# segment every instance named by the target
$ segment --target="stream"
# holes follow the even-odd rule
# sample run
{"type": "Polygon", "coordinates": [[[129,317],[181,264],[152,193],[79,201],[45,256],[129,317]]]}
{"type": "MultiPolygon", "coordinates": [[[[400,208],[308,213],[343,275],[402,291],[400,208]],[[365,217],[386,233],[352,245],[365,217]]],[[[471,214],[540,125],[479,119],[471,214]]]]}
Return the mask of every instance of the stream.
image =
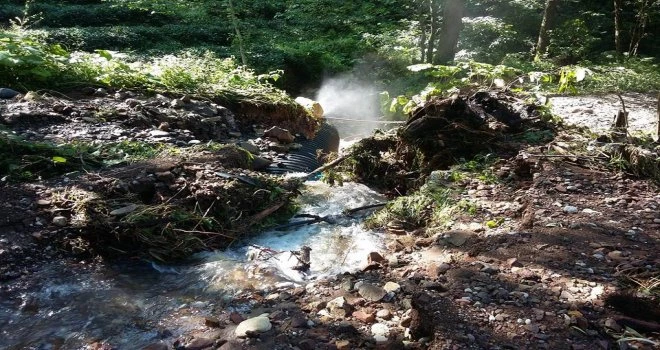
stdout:
{"type": "Polygon", "coordinates": [[[250,307],[231,304],[233,296],[248,288],[267,290],[304,285],[309,281],[364,267],[368,252],[384,250],[383,235],[363,229],[361,224],[363,217],[346,217],[341,215],[343,210],[383,202],[382,196],[363,185],[348,182],[341,187],[332,187],[317,181],[310,181],[299,198],[300,212],[321,216],[336,216],[341,218],[335,225],[321,223],[262,233],[227,250],[202,253],[195,256],[189,262],[175,266],[167,266],[145,261],[117,264],[56,261],[21,282],[0,292],[0,349],[80,349],[94,341],[104,341],[120,349],[135,349],[160,340],[171,343],[180,335],[204,325],[204,317],[241,307],[250,307]],[[298,251],[303,245],[312,248],[309,272],[304,274],[291,268],[297,263],[289,251],[298,251]],[[282,253],[261,255],[260,259],[248,260],[247,255],[255,255],[254,245],[282,253]]]}

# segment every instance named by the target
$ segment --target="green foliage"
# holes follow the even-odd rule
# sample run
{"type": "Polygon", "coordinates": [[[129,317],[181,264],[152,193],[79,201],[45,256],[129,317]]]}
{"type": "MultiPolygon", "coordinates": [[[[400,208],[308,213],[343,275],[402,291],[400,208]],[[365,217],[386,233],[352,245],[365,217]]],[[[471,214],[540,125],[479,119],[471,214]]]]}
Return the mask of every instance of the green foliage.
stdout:
{"type": "Polygon", "coordinates": [[[552,31],[550,38],[550,43],[548,50],[550,56],[554,56],[556,61],[570,64],[574,64],[588,57],[591,52],[600,39],[599,34],[591,30],[583,19],[575,18],[562,23],[559,27],[552,31]]]}
{"type": "Polygon", "coordinates": [[[293,104],[292,100],[283,92],[272,86],[270,82],[280,78],[281,70],[259,75],[246,67],[238,66],[232,58],[220,58],[212,53],[195,54],[190,52],[151,58],[147,60],[139,60],[126,54],[117,53],[106,50],[98,50],[94,53],[75,52],[70,54],[58,45],[49,45],[31,37],[6,31],[0,31],[0,85],[13,86],[20,84],[27,89],[51,87],[56,88],[69,87],[73,84],[88,84],[141,89],[153,91],[162,91],[197,94],[232,101],[246,99],[263,102],[284,102],[293,104]]]}
{"type": "Polygon", "coordinates": [[[465,27],[462,32],[458,47],[457,59],[469,59],[482,62],[495,63],[500,62],[508,53],[529,50],[522,36],[518,33],[513,25],[502,20],[502,19],[489,16],[465,18],[464,23],[465,27]]]}
{"type": "Polygon", "coordinates": [[[414,228],[424,226],[430,221],[432,213],[432,209],[434,201],[431,197],[421,192],[417,192],[411,195],[399,197],[388,203],[385,208],[377,212],[367,220],[366,225],[371,228],[384,227],[391,221],[396,220],[407,224],[414,228]]]}
{"type": "Polygon", "coordinates": [[[14,86],[19,83],[27,81],[31,81],[38,84],[43,84],[54,78],[60,70],[64,69],[66,63],[69,57],[67,52],[58,45],[46,45],[32,38],[9,32],[0,30],[0,84],[7,86],[14,86]]]}

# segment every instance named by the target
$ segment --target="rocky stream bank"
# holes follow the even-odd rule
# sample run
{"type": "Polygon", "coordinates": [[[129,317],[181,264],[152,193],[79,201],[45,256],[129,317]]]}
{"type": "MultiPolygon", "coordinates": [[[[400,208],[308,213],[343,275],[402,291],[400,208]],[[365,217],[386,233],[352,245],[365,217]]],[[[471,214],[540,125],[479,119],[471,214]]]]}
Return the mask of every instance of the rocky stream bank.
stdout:
{"type": "MultiPolygon", "coordinates": [[[[448,217],[435,217],[437,202],[423,204],[419,220],[390,214],[368,224],[383,232],[384,247],[357,257],[363,263],[351,272],[299,281],[283,281],[264,287],[247,286],[233,295],[200,293],[163,318],[147,322],[137,317],[127,326],[151,331],[152,337],[134,348],[155,349],[456,349],[652,349],[660,340],[660,308],[658,302],[660,211],[659,185],[642,172],[612,170],[612,142],[601,142],[572,128],[562,128],[547,122],[541,111],[507,95],[486,94],[434,101],[416,112],[401,130],[362,140],[340,168],[391,195],[411,195],[439,187],[451,189],[450,198],[461,206],[448,217]],[[495,155],[495,161],[479,166],[456,169],[459,159],[486,153],[495,155]],[[183,319],[188,326],[184,332],[173,328],[183,319]]],[[[0,119],[10,134],[33,141],[144,142],[170,145],[160,157],[94,170],[65,173],[39,182],[19,183],[7,178],[0,186],[0,252],[3,306],[10,313],[39,316],[42,301],[22,293],[42,266],[66,260],[82,271],[117,256],[151,259],[178,257],[207,248],[223,248],[228,240],[216,240],[218,233],[233,234],[231,242],[280,211],[284,218],[293,214],[291,204],[301,182],[260,173],[270,161],[277,163],[306,134],[318,127],[312,122],[292,122],[286,126],[292,133],[264,130],[278,124],[269,120],[242,124],[237,111],[210,102],[185,98],[131,96],[126,92],[89,91],[94,95],[70,100],[57,97],[0,100],[0,119]],[[193,232],[195,237],[173,249],[167,238],[193,232]],[[211,139],[236,146],[202,147],[211,139]]],[[[1,344],[10,348],[66,349],[70,348],[111,349],[118,347],[102,335],[84,335],[73,340],[56,332],[36,342],[1,344]]],[[[150,309],[132,302],[129,294],[122,313],[139,314],[150,309]]],[[[658,152],[657,147],[645,146],[648,152],[658,152]]]]}

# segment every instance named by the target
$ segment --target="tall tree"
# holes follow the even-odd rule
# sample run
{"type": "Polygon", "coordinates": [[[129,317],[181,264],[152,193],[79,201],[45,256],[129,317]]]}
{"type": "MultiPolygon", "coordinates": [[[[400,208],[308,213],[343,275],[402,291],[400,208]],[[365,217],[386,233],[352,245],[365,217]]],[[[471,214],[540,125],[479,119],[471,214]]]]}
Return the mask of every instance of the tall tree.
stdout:
{"type": "Polygon", "coordinates": [[[546,0],[546,4],[540,29],[537,43],[535,53],[535,60],[540,60],[545,53],[546,53],[549,42],[549,32],[552,28],[556,14],[557,6],[560,0],[546,0]]]}
{"type": "Polygon", "coordinates": [[[434,62],[434,52],[437,35],[439,31],[439,0],[429,0],[431,18],[430,21],[431,22],[429,39],[427,45],[426,63],[430,63],[434,62]]]}
{"type": "Polygon", "coordinates": [[[232,0],[227,0],[227,7],[232,24],[234,28],[239,47],[239,51],[241,56],[241,61],[243,65],[247,65],[247,58],[245,52],[243,37],[240,30],[239,26],[239,22],[236,13],[232,0]]]}
{"type": "Polygon", "coordinates": [[[418,4],[419,16],[419,20],[420,36],[419,40],[420,56],[420,62],[425,62],[426,52],[427,46],[427,28],[429,20],[429,13],[430,5],[429,0],[421,0],[418,4]]]}
{"type": "Polygon", "coordinates": [[[642,39],[646,36],[646,27],[648,23],[651,8],[657,0],[638,0],[634,2],[636,6],[635,17],[636,20],[631,32],[631,39],[628,52],[629,56],[636,56],[638,52],[640,43],[642,39]]]}
{"type": "Polygon", "coordinates": [[[621,29],[621,18],[622,4],[622,0],[614,0],[614,22],[615,28],[614,32],[615,40],[615,49],[617,54],[617,58],[620,59],[622,56],[621,29]]]}
{"type": "Polygon", "coordinates": [[[443,10],[443,19],[440,38],[435,56],[432,60],[434,64],[444,63],[453,60],[456,52],[459,37],[460,33],[463,28],[463,24],[462,20],[465,9],[465,0],[445,0],[443,10]]]}

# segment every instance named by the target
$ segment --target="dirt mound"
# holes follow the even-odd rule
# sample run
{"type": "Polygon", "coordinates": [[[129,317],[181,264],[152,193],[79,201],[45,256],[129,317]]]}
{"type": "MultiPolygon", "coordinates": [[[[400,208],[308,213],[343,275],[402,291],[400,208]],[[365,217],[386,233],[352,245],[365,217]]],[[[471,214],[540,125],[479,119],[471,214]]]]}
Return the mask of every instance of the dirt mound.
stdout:
{"type": "Polygon", "coordinates": [[[241,150],[229,147],[204,156],[187,159],[157,160],[83,176],[74,185],[55,189],[51,197],[43,199],[53,204],[50,210],[62,218],[63,225],[71,228],[68,241],[69,249],[91,250],[106,256],[124,255],[149,257],[161,260],[181,259],[203,250],[225,247],[242,237],[247,233],[256,231],[269,220],[286,219],[292,214],[292,202],[298,183],[278,179],[246,170],[241,170],[235,166],[248,165],[246,156],[239,157],[241,150]]]}
{"type": "Polygon", "coordinates": [[[544,109],[540,106],[526,103],[512,96],[502,93],[481,91],[471,96],[455,96],[451,98],[433,98],[423,106],[412,112],[405,126],[392,133],[378,134],[357,143],[351,151],[350,159],[343,168],[353,174],[358,181],[363,182],[401,194],[406,194],[409,190],[418,188],[433,170],[446,169],[462,160],[471,159],[479,154],[493,153],[515,155],[520,145],[513,138],[525,130],[533,129],[546,130],[552,135],[552,128],[542,120],[544,109]]]}

